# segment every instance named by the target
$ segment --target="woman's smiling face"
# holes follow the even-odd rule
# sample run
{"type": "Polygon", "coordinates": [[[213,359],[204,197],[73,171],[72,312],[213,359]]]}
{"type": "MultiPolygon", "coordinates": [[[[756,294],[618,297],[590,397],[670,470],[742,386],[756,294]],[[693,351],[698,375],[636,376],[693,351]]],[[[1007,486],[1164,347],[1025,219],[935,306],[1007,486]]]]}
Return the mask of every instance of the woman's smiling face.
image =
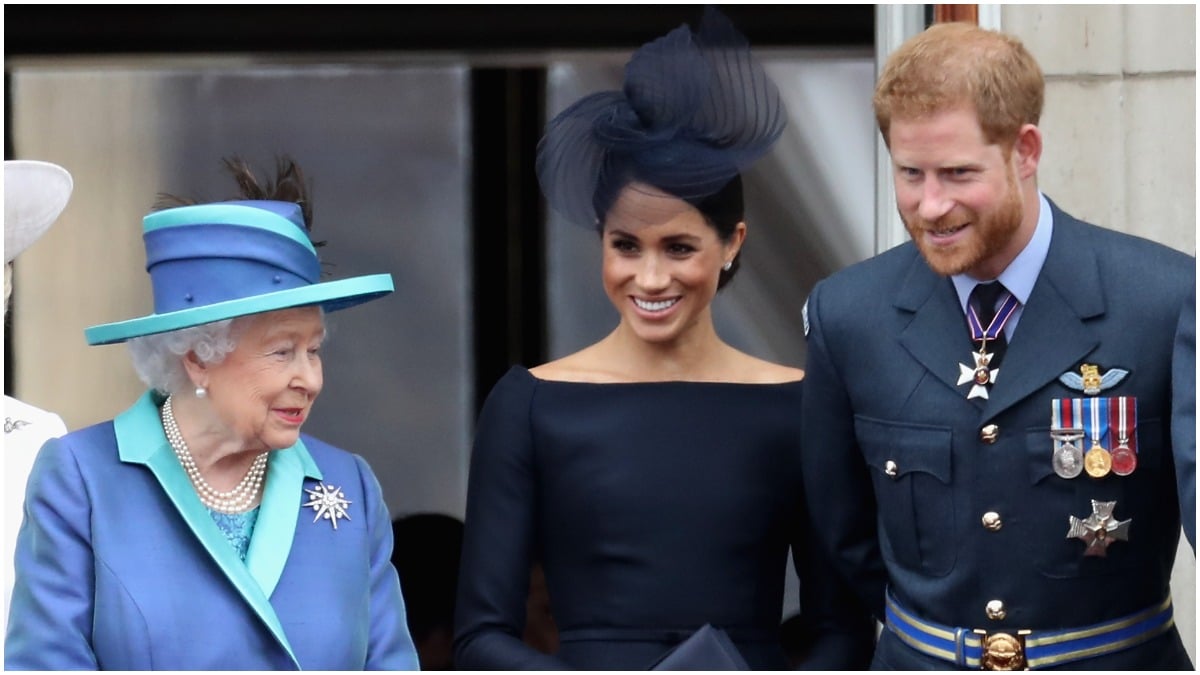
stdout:
{"type": "Polygon", "coordinates": [[[641,339],[648,342],[667,343],[679,340],[704,319],[711,321],[710,303],[716,294],[721,267],[736,255],[745,234],[745,224],[739,224],[729,242],[722,241],[700,211],[684,201],[643,185],[634,184],[625,187],[608,213],[603,226],[603,282],[606,293],[620,314],[622,323],[641,339]]]}

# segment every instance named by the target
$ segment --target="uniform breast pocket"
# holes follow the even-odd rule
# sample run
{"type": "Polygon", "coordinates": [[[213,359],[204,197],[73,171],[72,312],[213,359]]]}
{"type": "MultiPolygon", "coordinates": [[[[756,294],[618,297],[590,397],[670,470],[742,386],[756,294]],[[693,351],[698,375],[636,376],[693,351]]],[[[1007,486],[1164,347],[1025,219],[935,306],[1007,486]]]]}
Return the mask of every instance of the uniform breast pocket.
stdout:
{"type": "Polygon", "coordinates": [[[871,473],[877,500],[881,548],[884,556],[892,562],[908,569],[930,575],[943,576],[953,569],[956,559],[953,528],[955,507],[951,482],[952,430],[947,427],[906,424],[855,416],[855,431],[858,443],[871,473]]]}
{"type": "Polygon", "coordinates": [[[1127,573],[1144,565],[1152,564],[1153,542],[1158,536],[1153,516],[1161,507],[1164,491],[1169,497],[1174,491],[1173,479],[1162,472],[1163,428],[1159,420],[1145,420],[1138,424],[1138,463],[1133,475],[1121,476],[1111,473],[1101,478],[1093,478],[1085,472],[1070,480],[1056,475],[1051,461],[1053,444],[1047,427],[1026,429],[1026,452],[1032,491],[1022,506],[1033,565],[1045,576],[1055,578],[1101,577],[1127,573]],[[1127,539],[1115,538],[1105,547],[1105,555],[1084,555],[1088,544],[1082,539],[1069,537],[1072,516],[1084,521],[1093,513],[1093,502],[1115,502],[1113,521],[1131,521],[1120,529],[1127,539]]]}

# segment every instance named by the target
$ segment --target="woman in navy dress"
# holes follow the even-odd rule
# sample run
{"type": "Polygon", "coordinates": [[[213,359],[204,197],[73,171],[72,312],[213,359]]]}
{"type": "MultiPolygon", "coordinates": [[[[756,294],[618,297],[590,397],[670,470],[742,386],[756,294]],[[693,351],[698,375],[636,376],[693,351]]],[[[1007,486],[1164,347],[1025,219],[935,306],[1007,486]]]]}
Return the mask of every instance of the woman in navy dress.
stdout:
{"type": "Polygon", "coordinates": [[[725,631],[749,667],[770,670],[790,667],[779,637],[789,549],[800,579],[801,618],[808,645],[800,666],[825,669],[865,668],[872,652],[873,623],[810,540],[816,517],[803,509],[798,422],[804,372],[744,354],[723,342],[714,329],[710,302],[736,270],[745,232],[740,172],[778,139],[786,117],[777,91],[732,25],[710,10],[695,33],[685,25],[639,49],[627,66],[624,91],[593,94],[573,104],[551,122],[539,147],[539,179],[550,204],[572,219],[596,226],[603,246],[603,284],[621,319],[610,335],[576,353],[529,370],[515,366],[495,385],[480,416],[472,459],[456,624],[456,666],[466,669],[647,669],[706,623],[725,631]],[[522,642],[530,568],[541,561],[560,642],[556,655],[541,654],[522,642]]]}

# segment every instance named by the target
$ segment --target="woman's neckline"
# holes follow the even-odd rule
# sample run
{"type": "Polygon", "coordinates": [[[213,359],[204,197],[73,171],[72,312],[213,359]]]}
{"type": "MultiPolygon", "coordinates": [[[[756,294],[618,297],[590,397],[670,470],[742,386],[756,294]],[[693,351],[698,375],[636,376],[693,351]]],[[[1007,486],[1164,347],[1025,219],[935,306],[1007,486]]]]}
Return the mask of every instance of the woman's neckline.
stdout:
{"type": "Polygon", "coordinates": [[[785,387],[799,384],[803,382],[803,378],[799,379],[774,382],[759,382],[716,380],[695,380],[681,379],[657,380],[601,381],[552,379],[539,377],[533,374],[530,369],[520,365],[514,365],[513,369],[518,369],[528,377],[539,383],[554,384],[594,386],[595,387],[631,385],[703,385],[745,387],[785,387]]]}

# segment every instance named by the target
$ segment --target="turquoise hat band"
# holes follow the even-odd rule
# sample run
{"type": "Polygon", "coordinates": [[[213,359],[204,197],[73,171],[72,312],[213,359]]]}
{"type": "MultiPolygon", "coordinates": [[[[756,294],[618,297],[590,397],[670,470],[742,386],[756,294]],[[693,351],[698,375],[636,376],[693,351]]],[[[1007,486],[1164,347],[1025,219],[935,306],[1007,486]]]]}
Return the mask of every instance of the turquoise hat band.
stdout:
{"type": "MultiPolygon", "coordinates": [[[[283,215],[259,206],[250,206],[253,202],[225,202],[173,208],[149,214],[143,218],[143,233],[149,233],[163,228],[176,227],[189,227],[199,225],[232,225],[261,229],[293,240],[315,255],[316,251],[305,232],[297,224],[283,215]]],[[[292,207],[299,214],[299,206],[289,203],[260,201],[256,204],[276,207],[292,207]]]]}
{"type": "Polygon", "coordinates": [[[309,239],[305,214],[299,203],[270,200],[246,200],[177,207],[144,216],[143,235],[154,299],[152,315],[89,327],[84,332],[89,345],[117,343],[145,335],[158,334],[243,316],[303,306],[319,306],[329,313],[384,296],[394,290],[391,274],[370,275],[320,283],[320,261],[309,239]]]}
{"type": "Polygon", "coordinates": [[[134,337],[172,331],[236,317],[310,305],[320,305],[328,312],[337,311],[387,295],[395,289],[391,274],[375,274],[315,284],[160,314],[154,314],[124,321],[93,326],[84,330],[88,345],[101,345],[123,342],[134,337]]]}

